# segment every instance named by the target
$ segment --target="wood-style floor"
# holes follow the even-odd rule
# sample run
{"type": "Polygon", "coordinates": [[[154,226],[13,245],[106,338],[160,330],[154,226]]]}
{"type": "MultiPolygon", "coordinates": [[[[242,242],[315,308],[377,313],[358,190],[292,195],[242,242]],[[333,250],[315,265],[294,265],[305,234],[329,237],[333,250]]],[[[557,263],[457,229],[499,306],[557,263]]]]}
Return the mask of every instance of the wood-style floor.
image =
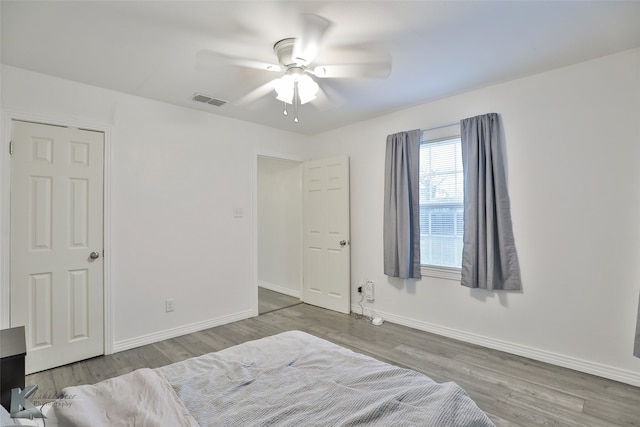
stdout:
{"type": "Polygon", "coordinates": [[[443,337],[386,322],[381,326],[373,326],[367,320],[303,304],[268,312],[263,315],[107,356],[103,356],[28,376],[27,384],[39,384],[38,393],[57,394],[64,386],[93,383],[143,367],[156,367],[288,330],[301,330],[386,362],[419,371],[439,382],[454,381],[464,388],[467,392],[498,426],[640,426],[640,388],[635,387],[443,337]]]}
{"type": "Polygon", "coordinates": [[[264,288],[258,287],[259,292],[258,297],[259,304],[258,311],[260,315],[273,311],[292,306],[301,303],[300,299],[264,288]]]}

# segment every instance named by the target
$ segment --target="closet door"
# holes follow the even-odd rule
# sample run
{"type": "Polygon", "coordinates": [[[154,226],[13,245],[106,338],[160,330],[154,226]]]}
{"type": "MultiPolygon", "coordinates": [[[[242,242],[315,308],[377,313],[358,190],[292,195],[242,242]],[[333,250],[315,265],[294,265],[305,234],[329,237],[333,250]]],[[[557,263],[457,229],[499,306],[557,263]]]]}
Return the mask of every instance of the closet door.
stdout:
{"type": "Polygon", "coordinates": [[[27,347],[26,368],[28,374],[103,354],[104,350],[103,328],[103,177],[104,135],[100,132],[14,121],[12,136],[13,150],[11,164],[11,326],[25,326],[27,347]]]}

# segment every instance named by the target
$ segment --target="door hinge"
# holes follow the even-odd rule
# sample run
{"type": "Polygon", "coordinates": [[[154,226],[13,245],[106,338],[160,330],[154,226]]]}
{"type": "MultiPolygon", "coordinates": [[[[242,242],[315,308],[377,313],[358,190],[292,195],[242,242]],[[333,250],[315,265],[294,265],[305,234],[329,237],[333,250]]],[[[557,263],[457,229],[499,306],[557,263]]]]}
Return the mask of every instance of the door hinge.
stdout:
{"type": "Polygon", "coordinates": [[[9,146],[9,154],[12,155],[14,150],[14,144],[11,140],[9,146]]]}

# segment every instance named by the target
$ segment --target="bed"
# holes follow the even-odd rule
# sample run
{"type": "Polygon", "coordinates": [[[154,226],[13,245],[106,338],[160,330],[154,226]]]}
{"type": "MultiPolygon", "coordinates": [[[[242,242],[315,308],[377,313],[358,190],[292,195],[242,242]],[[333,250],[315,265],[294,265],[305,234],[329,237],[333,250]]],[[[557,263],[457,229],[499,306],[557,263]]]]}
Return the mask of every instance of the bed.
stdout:
{"type": "Polygon", "coordinates": [[[46,409],[48,426],[108,426],[117,425],[209,427],[218,426],[465,426],[494,426],[489,419],[459,386],[451,382],[439,384],[421,373],[393,366],[300,331],[289,331],[155,369],[142,369],[92,385],[75,386],[64,389],[65,399],[55,402],[46,409]]]}

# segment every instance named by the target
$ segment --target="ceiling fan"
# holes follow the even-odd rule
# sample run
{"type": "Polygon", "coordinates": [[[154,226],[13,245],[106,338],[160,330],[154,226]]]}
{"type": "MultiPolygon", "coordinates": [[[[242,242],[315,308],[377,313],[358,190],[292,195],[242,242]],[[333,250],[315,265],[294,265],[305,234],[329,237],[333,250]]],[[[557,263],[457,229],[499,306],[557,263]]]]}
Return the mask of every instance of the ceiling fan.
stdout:
{"type": "MultiPolygon", "coordinates": [[[[215,58],[220,58],[233,65],[281,73],[281,77],[272,80],[255,89],[240,100],[240,105],[252,102],[275,91],[277,99],[284,103],[284,116],[288,115],[287,105],[292,105],[294,114],[294,122],[299,123],[298,112],[299,106],[321,97],[326,100],[327,95],[314,78],[320,79],[333,78],[387,78],[391,71],[391,62],[387,55],[382,59],[360,63],[348,63],[336,65],[315,64],[314,61],[321,45],[322,40],[332,23],[321,16],[306,13],[302,18],[303,24],[300,37],[283,39],[276,42],[273,47],[273,51],[277,59],[277,64],[270,64],[249,59],[223,55],[214,53],[215,58]]],[[[197,55],[202,56],[210,55],[210,52],[202,52],[197,55]]]]}

